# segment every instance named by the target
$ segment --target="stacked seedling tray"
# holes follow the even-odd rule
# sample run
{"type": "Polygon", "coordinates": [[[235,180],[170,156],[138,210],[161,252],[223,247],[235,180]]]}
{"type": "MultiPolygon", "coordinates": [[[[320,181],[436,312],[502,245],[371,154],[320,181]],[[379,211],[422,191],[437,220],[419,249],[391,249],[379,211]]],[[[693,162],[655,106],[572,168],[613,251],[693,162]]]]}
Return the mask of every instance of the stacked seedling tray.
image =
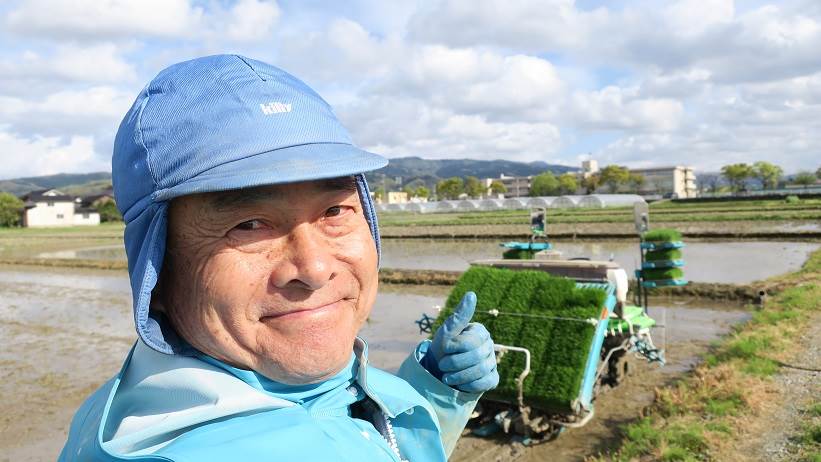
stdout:
{"type": "MultiPolygon", "coordinates": [[[[477,307],[473,321],[483,323],[491,334],[495,344],[527,348],[531,355],[531,371],[522,384],[525,405],[550,413],[570,415],[590,409],[600,354],[610,312],[615,304],[612,285],[604,283],[592,283],[578,284],[571,279],[555,277],[541,271],[513,270],[479,266],[474,266],[465,273],[451,292],[444,308],[437,319],[434,330],[446,319],[468,290],[477,293],[477,307]]],[[[502,356],[498,367],[500,382],[496,389],[485,394],[485,399],[512,404],[517,402],[518,390],[517,379],[524,369],[524,355],[511,353],[502,356]]]]}
{"type": "Polygon", "coordinates": [[[684,264],[681,250],[684,246],[680,232],[670,229],[658,229],[646,232],[642,237],[641,248],[643,257],[641,269],[636,271],[637,277],[641,282],[643,287],[650,288],[665,286],[681,286],[687,284],[682,268],[684,264]]]}

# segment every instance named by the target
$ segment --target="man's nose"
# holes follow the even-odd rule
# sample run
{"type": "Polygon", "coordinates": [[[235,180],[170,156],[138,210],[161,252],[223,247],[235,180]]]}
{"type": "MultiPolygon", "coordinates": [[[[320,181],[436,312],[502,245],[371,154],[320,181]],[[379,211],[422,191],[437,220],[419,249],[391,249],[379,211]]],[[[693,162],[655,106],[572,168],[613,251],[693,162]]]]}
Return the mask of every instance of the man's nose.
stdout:
{"type": "Polygon", "coordinates": [[[316,290],[322,287],[335,276],[334,259],[331,248],[324,236],[309,223],[303,223],[293,228],[288,235],[282,254],[278,256],[279,262],[274,268],[270,277],[271,281],[275,287],[280,288],[297,285],[312,290],[316,290]]]}

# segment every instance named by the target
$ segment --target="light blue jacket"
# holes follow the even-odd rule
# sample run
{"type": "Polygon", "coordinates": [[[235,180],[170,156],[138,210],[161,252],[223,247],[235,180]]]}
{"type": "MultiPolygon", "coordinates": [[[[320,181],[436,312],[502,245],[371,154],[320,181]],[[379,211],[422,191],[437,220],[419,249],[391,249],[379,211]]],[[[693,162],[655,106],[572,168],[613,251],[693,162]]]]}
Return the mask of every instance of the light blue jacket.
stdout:
{"type": "Polygon", "coordinates": [[[72,422],[67,442],[58,461],[119,461],[123,460],[197,462],[240,460],[315,461],[443,461],[451,453],[480,395],[458,391],[444,384],[428,373],[419,363],[430,342],[422,342],[401,366],[397,377],[368,365],[366,343],[357,338],[350,365],[334,377],[318,385],[273,389],[252,372],[235,369],[211,359],[160,354],[138,341],[118,374],[94,393],[77,412],[72,422]],[[350,405],[368,396],[393,428],[399,456],[370,422],[351,416],[350,405]]]}

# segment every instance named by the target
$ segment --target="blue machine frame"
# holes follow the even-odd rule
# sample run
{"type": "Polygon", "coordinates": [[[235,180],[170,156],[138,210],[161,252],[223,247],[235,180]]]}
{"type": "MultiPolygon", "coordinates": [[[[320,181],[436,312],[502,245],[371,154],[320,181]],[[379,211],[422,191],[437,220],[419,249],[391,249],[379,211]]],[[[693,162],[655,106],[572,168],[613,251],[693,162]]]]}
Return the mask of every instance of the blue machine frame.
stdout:
{"type": "Polygon", "coordinates": [[[604,290],[607,294],[604,306],[598,323],[596,327],[594,338],[589,351],[583,379],[580,391],[579,404],[584,410],[592,410],[593,391],[597,380],[597,373],[601,357],[601,351],[606,334],[610,315],[616,304],[615,289],[613,285],[608,283],[576,283],[577,288],[592,288],[604,290]]]}

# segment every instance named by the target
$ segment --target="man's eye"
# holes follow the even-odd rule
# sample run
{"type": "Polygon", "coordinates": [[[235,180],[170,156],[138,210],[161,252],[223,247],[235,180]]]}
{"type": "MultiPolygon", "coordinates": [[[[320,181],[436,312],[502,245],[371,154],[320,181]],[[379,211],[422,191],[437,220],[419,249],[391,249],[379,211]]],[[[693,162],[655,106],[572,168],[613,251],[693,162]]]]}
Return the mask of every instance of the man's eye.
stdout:
{"type": "Polygon", "coordinates": [[[325,213],[325,217],[335,217],[341,215],[344,211],[342,207],[337,205],[338,206],[333,206],[327,209],[325,213]]]}
{"type": "Polygon", "coordinates": [[[249,220],[239,224],[235,226],[235,229],[246,231],[251,231],[259,229],[262,227],[262,222],[259,220],[249,220]]]}

